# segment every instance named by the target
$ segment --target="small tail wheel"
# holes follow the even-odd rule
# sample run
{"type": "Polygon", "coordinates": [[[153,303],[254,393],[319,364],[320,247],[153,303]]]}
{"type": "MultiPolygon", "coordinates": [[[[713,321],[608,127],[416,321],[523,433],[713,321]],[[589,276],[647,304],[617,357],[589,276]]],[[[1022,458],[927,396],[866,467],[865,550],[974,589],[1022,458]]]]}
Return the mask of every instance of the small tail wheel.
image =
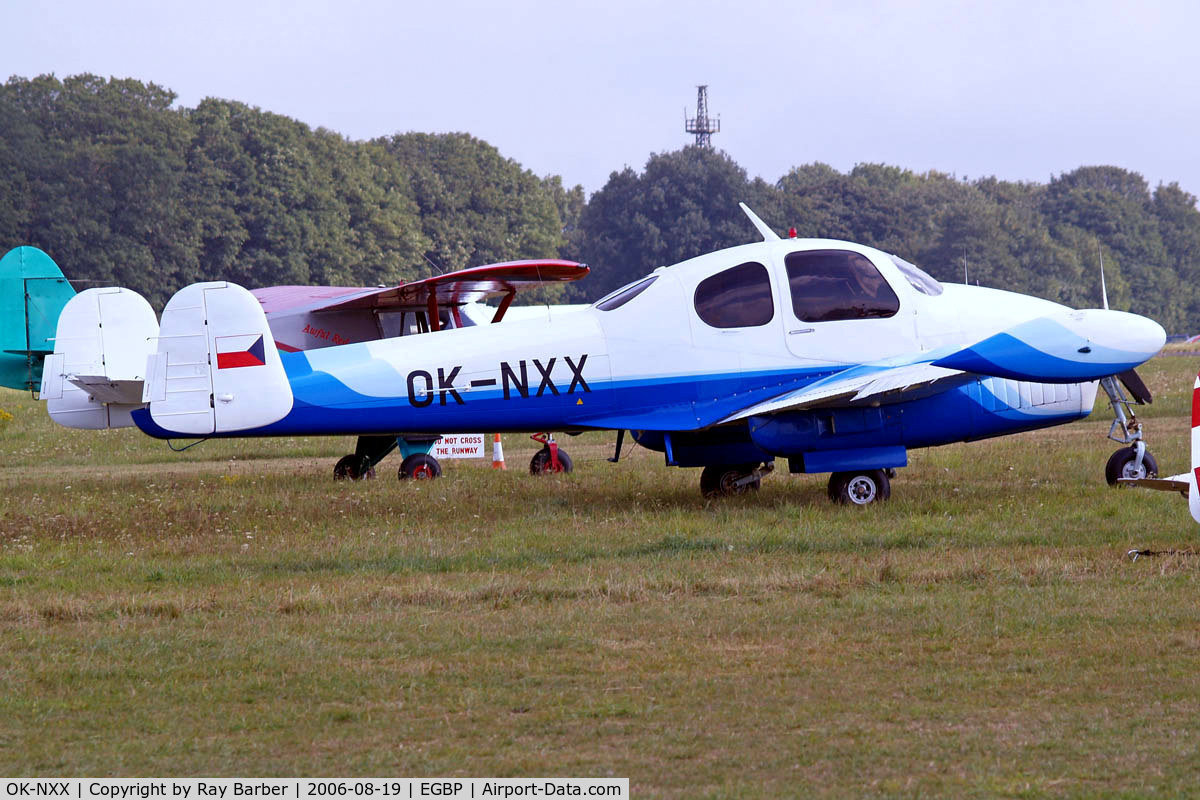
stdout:
{"type": "Polygon", "coordinates": [[[836,503],[860,506],[865,506],[875,502],[882,502],[890,499],[890,480],[885,470],[861,470],[859,471],[836,472],[831,475],[828,487],[829,498],[836,503]]]}
{"type": "Polygon", "coordinates": [[[1145,450],[1141,464],[1136,464],[1137,449],[1131,446],[1119,449],[1113,453],[1108,460],[1105,470],[1106,481],[1111,486],[1118,486],[1117,480],[1121,478],[1132,479],[1153,478],[1158,476],[1158,466],[1155,458],[1149,450],[1145,450]]]}
{"type": "Polygon", "coordinates": [[[558,469],[555,468],[549,447],[544,447],[535,453],[531,460],[529,470],[531,475],[542,475],[556,472],[563,473],[570,473],[573,469],[573,463],[570,457],[563,448],[559,447],[557,451],[558,469]]]}
{"type": "Polygon", "coordinates": [[[431,480],[442,476],[442,469],[437,459],[430,455],[423,453],[416,453],[405,458],[398,469],[398,480],[412,479],[417,480],[431,480]]]}
{"type": "Polygon", "coordinates": [[[751,490],[756,491],[761,488],[761,477],[748,482],[742,481],[754,472],[756,465],[710,465],[705,467],[701,473],[700,484],[702,495],[709,498],[716,497],[739,495],[751,490]]]}
{"type": "Polygon", "coordinates": [[[334,468],[334,476],[336,480],[354,480],[371,479],[375,477],[375,471],[368,456],[349,454],[339,459],[334,468]]]}

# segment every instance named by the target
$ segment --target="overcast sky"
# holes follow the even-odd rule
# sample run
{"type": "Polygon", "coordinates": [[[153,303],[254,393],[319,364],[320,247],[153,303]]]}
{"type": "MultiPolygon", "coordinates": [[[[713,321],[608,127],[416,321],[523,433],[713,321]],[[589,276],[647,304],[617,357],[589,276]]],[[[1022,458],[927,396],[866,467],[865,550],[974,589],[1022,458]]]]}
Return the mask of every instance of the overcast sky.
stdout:
{"type": "Polygon", "coordinates": [[[0,76],[91,73],[151,81],[175,90],[183,107],[209,96],[235,99],[361,140],[403,131],[468,131],[540,175],[556,174],[593,192],[624,165],[640,169],[651,153],[678,149],[693,139],[683,131],[685,108],[694,115],[697,83],[709,84],[710,109],[723,124],[713,141],[751,174],[774,182],[793,166],[822,160],[845,172],[858,162],[882,162],[912,169],[1040,182],[1084,164],[1115,164],[1200,195],[1200,2],[1145,0],[1137,2],[813,2],[609,0],[597,3],[445,0],[402,2],[293,0],[289,2],[108,2],[0,0],[0,76]]]}

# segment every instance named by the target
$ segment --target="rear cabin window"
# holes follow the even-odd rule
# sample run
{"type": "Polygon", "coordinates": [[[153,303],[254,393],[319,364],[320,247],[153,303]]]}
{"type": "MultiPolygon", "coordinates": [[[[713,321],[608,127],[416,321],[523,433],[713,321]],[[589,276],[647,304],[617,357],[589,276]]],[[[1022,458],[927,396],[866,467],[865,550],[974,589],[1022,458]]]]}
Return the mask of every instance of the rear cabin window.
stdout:
{"type": "Polygon", "coordinates": [[[704,323],[717,328],[733,328],[765,325],[773,319],[774,307],[769,274],[765,266],[757,262],[747,262],[711,276],[700,282],[695,291],[694,303],[697,314],[704,323]]]}
{"type": "Polygon", "coordinates": [[[899,311],[899,301],[894,291],[871,261],[859,253],[841,250],[820,250],[790,253],[785,260],[794,313],[799,320],[812,322],[891,317],[899,311]]]}

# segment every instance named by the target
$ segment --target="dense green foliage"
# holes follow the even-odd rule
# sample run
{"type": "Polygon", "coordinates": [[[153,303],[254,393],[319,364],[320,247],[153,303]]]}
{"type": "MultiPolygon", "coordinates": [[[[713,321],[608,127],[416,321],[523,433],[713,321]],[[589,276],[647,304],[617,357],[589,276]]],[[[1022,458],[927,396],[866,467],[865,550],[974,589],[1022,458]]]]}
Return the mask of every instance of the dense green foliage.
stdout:
{"type": "Polygon", "coordinates": [[[152,84],[84,75],[68,78],[11,79],[0,88],[0,247],[33,244],[49,252],[73,277],[134,287],[159,304],[191,280],[227,278],[252,287],[284,283],[374,284],[423,277],[435,272],[512,259],[563,256],[592,264],[590,279],[525,299],[592,299],[658,266],[757,238],[736,205],[744,200],[780,232],[793,225],[799,235],[849,239],[897,253],[944,280],[963,280],[1026,292],[1078,306],[1098,305],[1101,256],[1112,306],[1149,314],[1175,332],[1200,328],[1200,217],[1195,198],[1172,183],[1151,189],[1140,175],[1111,166],[1082,167],[1041,184],[982,179],[968,181],[938,172],[919,174],[893,166],[862,163],[846,174],[820,163],[795,167],[774,184],[752,178],[727,155],[693,147],[651,156],[641,173],[626,167],[586,201],[581,187],[565,188],[559,176],[540,178],[469,134],[402,134],[361,143],[235,102],[208,98],[193,109],[173,109],[174,93],[152,84]]]}
{"type": "Polygon", "coordinates": [[[193,109],[173,109],[174,93],[152,84],[84,75],[70,78],[10,79],[0,90],[0,247],[29,243],[48,251],[72,278],[135,288],[160,305],[179,287],[197,280],[230,279],[251,287],[287,283],[374,284],[418,278],[440,271],[507,259],[557,256],[563,241],[559,208],[568,205],[560,180],[543,181],[485,143],[466,134],[410,134],[362,143],[236,102],[207,99],[193,109]]]}

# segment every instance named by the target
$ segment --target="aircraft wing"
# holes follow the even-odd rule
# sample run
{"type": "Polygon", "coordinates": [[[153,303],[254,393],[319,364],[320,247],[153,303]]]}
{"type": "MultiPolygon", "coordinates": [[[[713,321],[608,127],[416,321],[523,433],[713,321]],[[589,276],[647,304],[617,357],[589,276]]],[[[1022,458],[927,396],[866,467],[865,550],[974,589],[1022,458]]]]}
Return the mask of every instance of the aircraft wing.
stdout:
{"type": "Polygon", "coordinates": [[[1095,380],[1119,374],[1136,397],[1150,396],[1132,369],[1157,353],[1166,337],[1158,323],[1127,313],[1100,309],[1082,310],[1067,309],[1019,324],[964,347],[953,347],[849,368],[797,390],[761,401],[720,421],[725,423],[758,415],[830,405],[845,406],[894,403],[926,397],[981,376],[1042,383],[1071,383],[1095,380]]]}
{"type": "Polygon", "coordinates": [[[941,392],[975,378],[977,374],[936,366],[929,363],[905,363],[896,365],[877,364],[852,367],[799,389],[753,405],[720,421],[726,423],[758,415],[828,406],[849,407],[868,404],[886,404],[914,400],[941,392]]]}
{"type": "Polygon", "coordinates": [[[591,270],[585,265],[571,261],[548,259],[508,262],[469,268],[391,287],[359,288],[283,286],[253,291],[268,314],[288,310],[316,312],[412,308],[425,310],[433,301],[439,306],[460,305],[502,295],[510,295],[542,285],[579,280],[591,270]]]}

